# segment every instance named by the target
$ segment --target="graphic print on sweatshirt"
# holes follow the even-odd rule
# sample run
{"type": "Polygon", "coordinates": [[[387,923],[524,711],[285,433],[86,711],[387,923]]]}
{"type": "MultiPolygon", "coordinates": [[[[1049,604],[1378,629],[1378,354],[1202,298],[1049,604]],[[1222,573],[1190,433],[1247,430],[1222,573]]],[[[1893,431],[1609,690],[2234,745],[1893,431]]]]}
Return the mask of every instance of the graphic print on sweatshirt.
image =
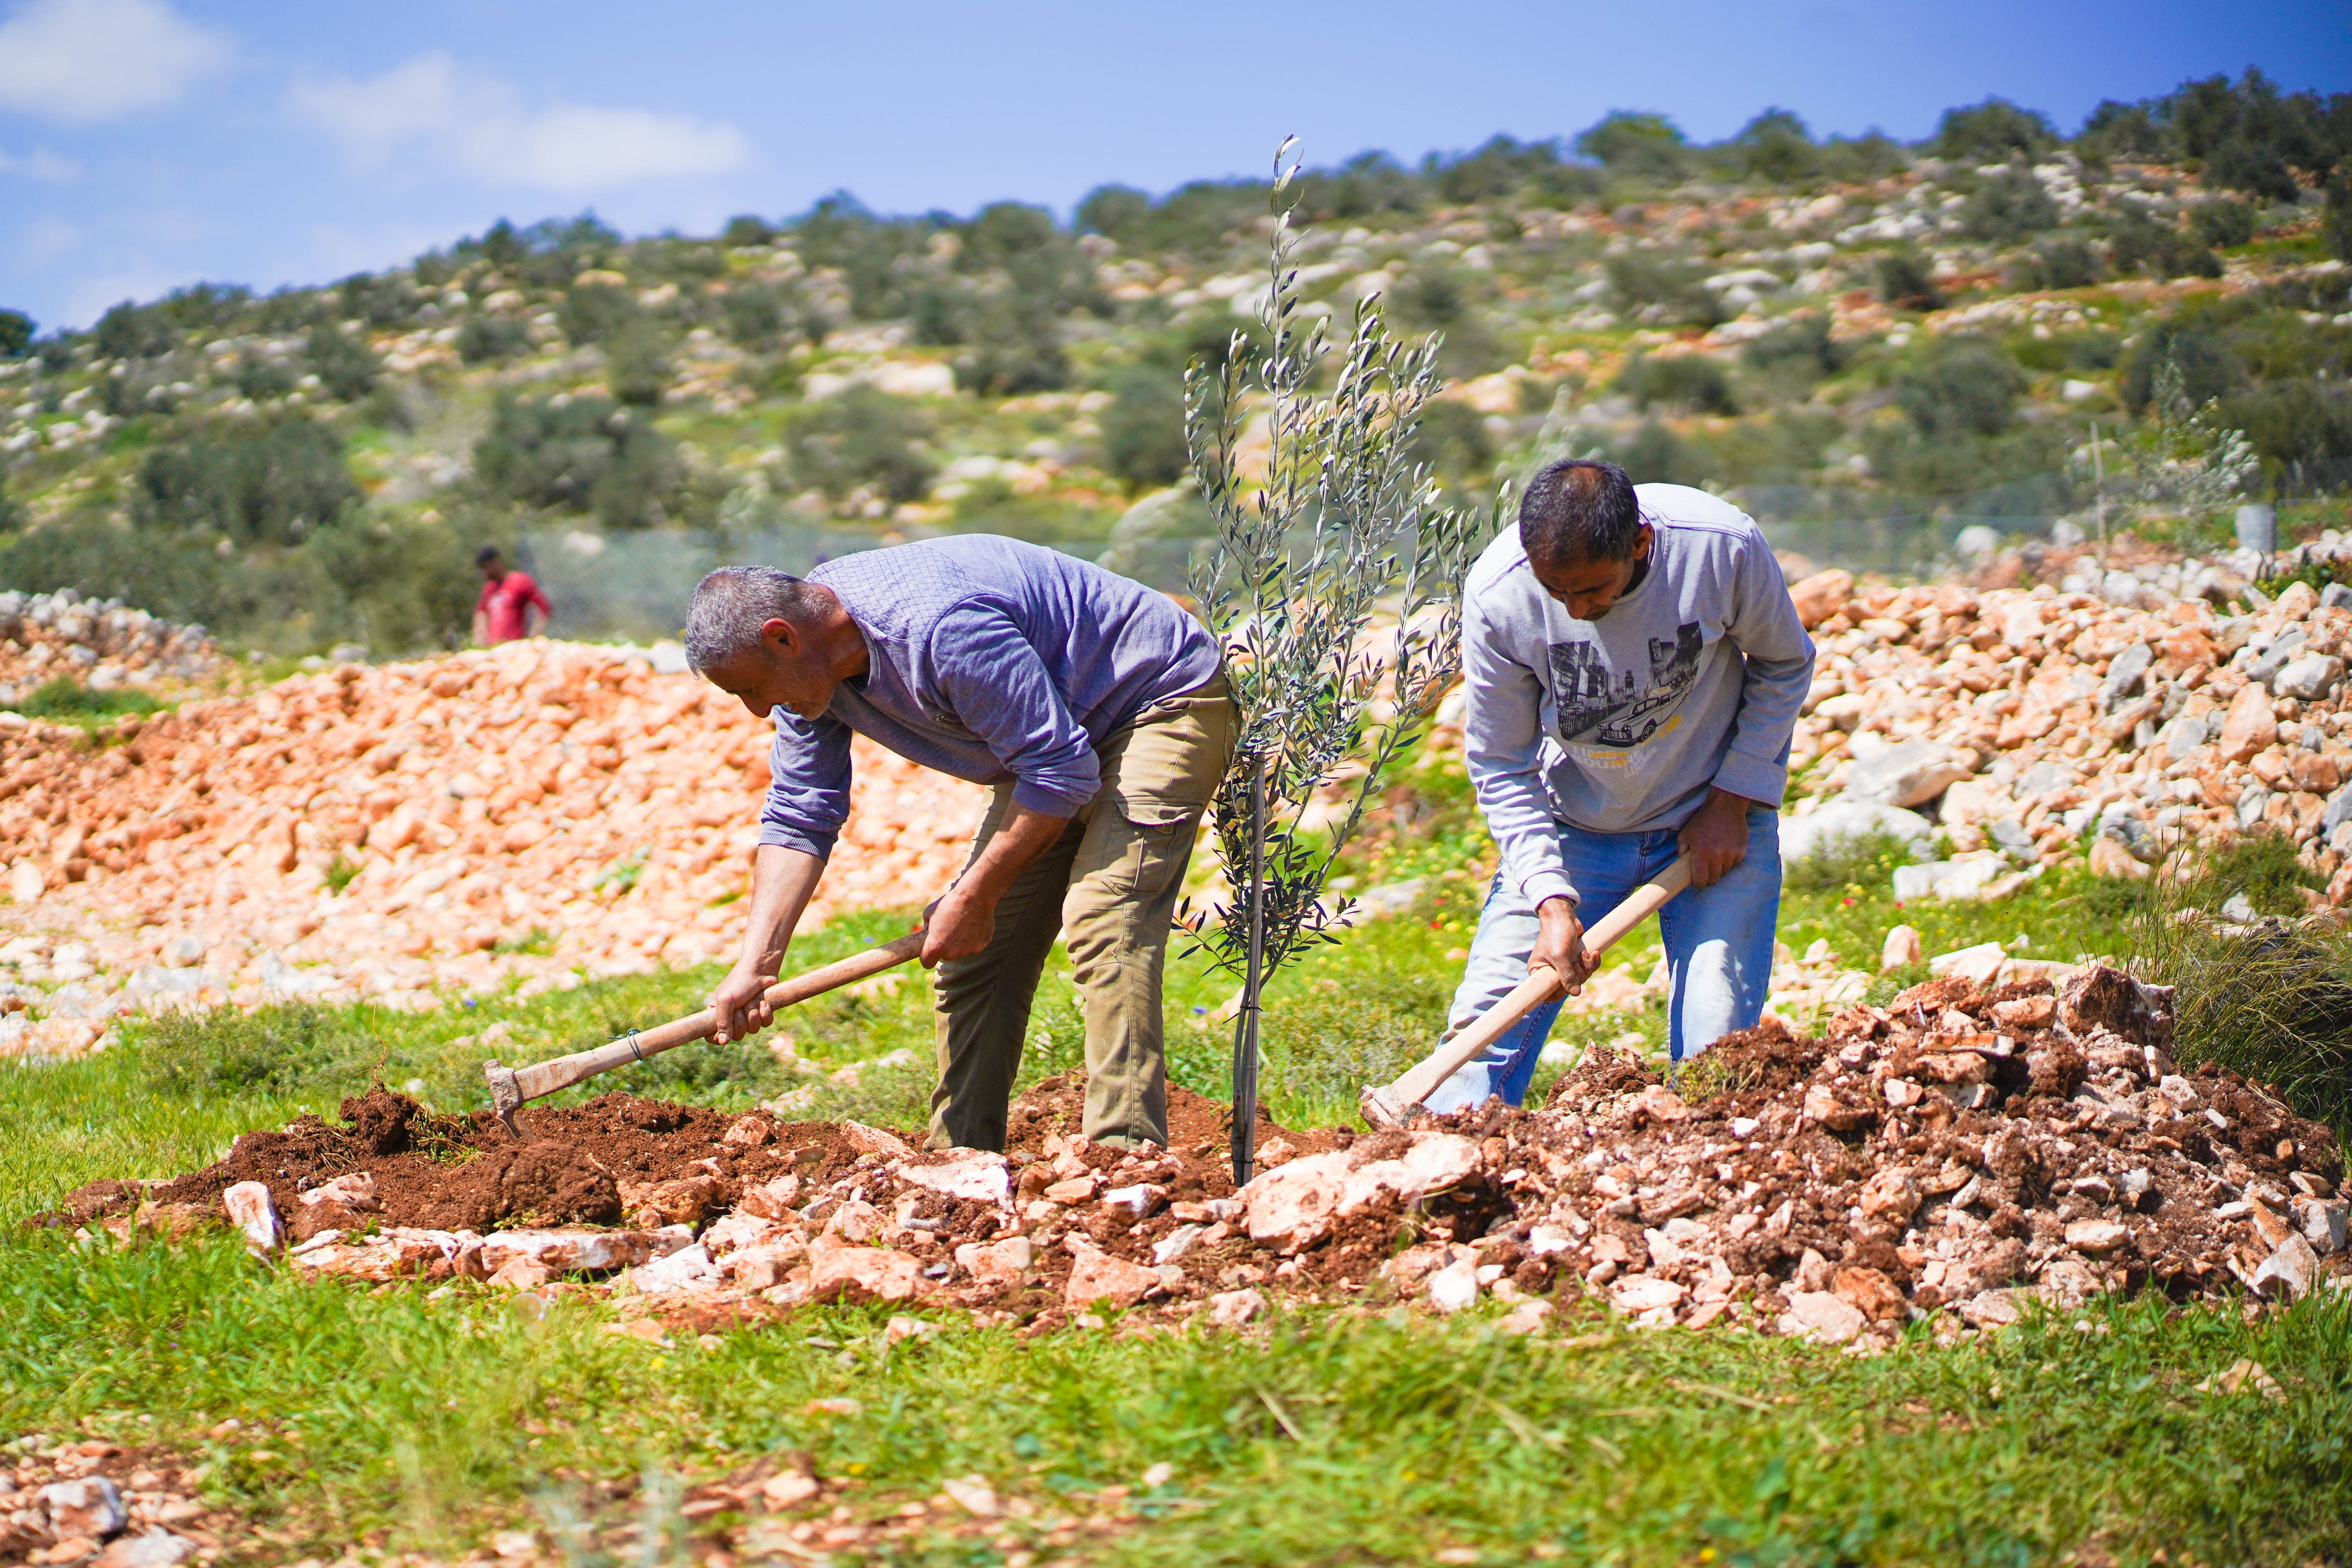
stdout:
{"type": "Polygon", "coordinates": [[[1674,722],[1674,711],[1695,681],[1705,643],[1701,622],[1681,623],[1672,642],[1655,637],[1648,639],[1648,670],[1614,672],[1598,643],[1583,640],[1549,645],[1559,742],[1622,749],[1637,746],[1674,722]]]}

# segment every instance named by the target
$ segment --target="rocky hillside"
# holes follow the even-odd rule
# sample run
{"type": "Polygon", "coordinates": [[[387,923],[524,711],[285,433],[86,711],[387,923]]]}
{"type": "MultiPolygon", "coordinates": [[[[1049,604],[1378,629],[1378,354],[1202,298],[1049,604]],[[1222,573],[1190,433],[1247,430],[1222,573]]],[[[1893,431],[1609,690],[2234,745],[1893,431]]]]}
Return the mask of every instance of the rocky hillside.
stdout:
{"type": "MultiPolygon", "coordinates": [[[[91,331],[38,336],[0,313],[0,589],[76,588],[287,654],[355,643],[383,657],[463,638],[477,542],[517,543],[558,592],[558,633],[643,636],[665,627],[693,574],[730,552],[793,562],[930,530],[992,530],[1053,542],[1172,583],[1188,524],[1181,496],[1120,521],[1182,473],[1180,370],[1255,324],[1269,218],[1262,182],[1095,192],[1066,224],[1033,205],[892,219],[837,197],[792,219],[736,218],[719,236],[625,240],[589,217],[490,231],[386,272],[264,297],[211,283],[110,310],[91,331]]],[[[1999,100],[1949,113],[1928,143],[1812,139],[1792,116],[1767,112],[1726,143],[1694,147],[1656,116],[1616,114],[1566,144],[1504,140],[1412,168],[1370,154],[1304,180],[1306,308],[1343,318],[1375,295],[1400,326],[1444,332],[1451,392],[1423,431],[1424,453],[1451,487],[1477,491],[1542,454],[1603,450],[1651,478],[1732,490],[1791,547],[1847,564],[1916,569],[1972,526],[2038,536],[2129,512],[2125,447],[2100,448],[2111,494],[2095,497],[2087,436],[2131,437],[2170,367],[2182,402],[2247,435],[2261,468],[2250,483],[2315,531],[2352,468],[2347,279],[2352,99],[2291,98],[2257,76],[2198,82],[2148,104],[2107,104],[2074,137],[1999,100]]]]}

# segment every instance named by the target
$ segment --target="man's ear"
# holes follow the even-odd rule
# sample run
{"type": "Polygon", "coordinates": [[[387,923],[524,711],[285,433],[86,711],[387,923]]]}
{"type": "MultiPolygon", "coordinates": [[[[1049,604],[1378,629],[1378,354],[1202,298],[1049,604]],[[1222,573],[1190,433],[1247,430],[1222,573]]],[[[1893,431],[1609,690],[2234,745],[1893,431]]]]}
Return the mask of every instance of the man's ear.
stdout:
{"type": "Polygon", "coordinates": [[[1636,562],[1645,560],[1650,553],[1654,543],[1654,534],[1652,525],[1645,522],[1640,525],[1631,559],[1636,562]]]}
{"type": "Polygon", "coordinates": [[[760,639],[761,647],[772,656],[791,657],[801,651],[803,637],[797,627],[782,617],[771,617],[761,625],[760,639]]]}

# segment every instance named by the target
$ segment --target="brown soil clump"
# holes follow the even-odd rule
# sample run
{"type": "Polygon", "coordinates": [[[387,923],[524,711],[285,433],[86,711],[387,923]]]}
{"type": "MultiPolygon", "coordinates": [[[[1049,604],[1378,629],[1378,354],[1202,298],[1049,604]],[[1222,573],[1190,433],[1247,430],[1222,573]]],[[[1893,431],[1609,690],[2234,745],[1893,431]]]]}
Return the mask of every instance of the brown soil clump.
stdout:
{"type": "Polygon", "coordinates": [[[144,1190],[133,1183],[97,1182],[68,1195],[58,1218],[81,1224],[149,1202],[220,1206],[222,1192],[238,1182],[262,1182],[280,1215],[299,1215],[304,1194],[357,1172],[372,1176],[378,1206],[365,1212],[365,1222],[385,1227],[482,1231],[504,1224],[613,1224],[623,1218],[620,1184],[652,1184],[706,1174],[715,1177],[716,1208],[731,1205],[740,1190],[794,1171],[812,1180],[831,1179],[862,1154],[836,1124],[779,1121],[761,1111],[744,1116],[610,1093],[573,1108],[534,1106],[520,1113],[521,1142],[487,1111],[466,1117],[436,1116],[406,1096],[381,1088],[341,1103],[342,1126],[303,1116],[278,1131],[257,1131],[241,1135],[217,1164],[144,1190]]]}

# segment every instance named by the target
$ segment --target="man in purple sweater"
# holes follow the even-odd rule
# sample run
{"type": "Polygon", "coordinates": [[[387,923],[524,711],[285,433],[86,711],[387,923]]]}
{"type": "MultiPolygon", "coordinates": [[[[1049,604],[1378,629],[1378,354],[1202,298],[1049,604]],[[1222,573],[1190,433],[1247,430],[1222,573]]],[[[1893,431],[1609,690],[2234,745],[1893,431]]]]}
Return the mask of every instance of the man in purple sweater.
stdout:
{"type": "Polygon", "coordinates": [[[723,567],[700,583],[688,615],[685,645],[695,669],[776,726],[746,934],[738,963],[711,996],[722,1042],[766,1027],[772,1013],[762,1000],[849,811],[852,731],[927,766],[995,788],[966,868],[928,914],[922,963],[937,969],[938,1078],[929,1145],[999,1150],[1036,982],[1057,935],[1066,936],[1087,1026],[1087,1136],[1122,1148],[1167,1142],[1161,994],[1165,946],[1199,821],[1228,764],[1238,721],[1213,637],[1164,595],[1076,559],[1002,537],[964,536],[910,543],[829,561],[803,579],[759,567],[723,567]]]}

